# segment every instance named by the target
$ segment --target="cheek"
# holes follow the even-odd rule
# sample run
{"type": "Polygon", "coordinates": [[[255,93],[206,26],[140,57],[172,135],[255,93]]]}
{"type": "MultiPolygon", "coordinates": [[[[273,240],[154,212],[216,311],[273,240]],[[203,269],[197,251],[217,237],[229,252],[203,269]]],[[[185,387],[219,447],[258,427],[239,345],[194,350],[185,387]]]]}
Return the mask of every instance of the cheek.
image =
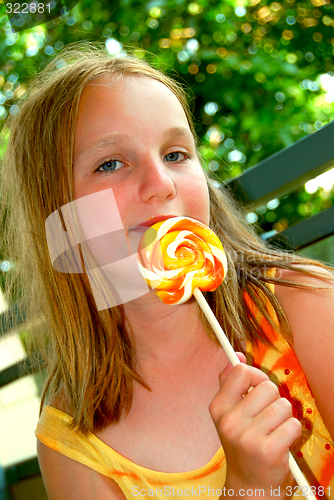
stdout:
{"type": "Polygon", "coordinates": [[[192,179],[192,181],[187,183],[185,187],[187,191],[187,197],[190,209],[194,217],[200,220],[207,225],[209,224],[210,214],[210,207],[209,194],[207,182],[201,170],[196,177],[192,179]]]}
{"type": "Polygon", "coordinates": [[[133,206],[133,194],[129,185],[127,189],[121,189],[116,187],[118,186],[113,186],[113,192],[118,209],[121,218],[123,222],[127,221],[127,217],[131,211],[131,207],[133,206]]]}

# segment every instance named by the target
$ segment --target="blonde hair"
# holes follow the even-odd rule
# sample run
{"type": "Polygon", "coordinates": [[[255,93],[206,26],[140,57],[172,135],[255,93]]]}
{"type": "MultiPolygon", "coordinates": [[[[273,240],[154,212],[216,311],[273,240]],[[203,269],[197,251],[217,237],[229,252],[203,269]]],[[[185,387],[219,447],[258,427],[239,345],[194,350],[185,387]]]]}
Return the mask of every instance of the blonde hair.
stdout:
{"type": "MultiPolygon", "coordinates": [[[[15,280],[7,286],[9,290],[16,286],[23,291],[25,313],[28,319],[42,319],[35,322],[33,337],[46,362],[48,373],[41,403],[41,409],[47,397],[53,397],[61,387],[70,405],[74,426],[86,432],[119,420],[123,412],[128,412],[131,406],[134,380],[149,389],[135,369],[135,352],[131,342],[130,329],[122,305],[98,312],[86,274],[68,274],[55,272],[50,261],[45,232],[45,221],[49,215],[74,199],[73,176],[73,148],[76,119],[81,95],[85,86],[98,77],[109,75],[119,78],[127,75],[152,78],[162,83],[174,93],[183,107],[195,138],[195,131],[186,93],[180,85],[147,63],[132,56],[119,58],[111,57],[103,48],[86,43],[68,46],[32,81],[28,95],[21,101],[19,114],[9,118],[5,127],[9,133],[7,150],[2,168],[3,211],[6,215],[6,242],[8,255],[18,264],[15,280]]],[[[238,348],[242,339],[267,341],[265,334],[257,320],[251,316],[244,299],[246,291],[273,325],[262,291],[274,308],[283,331],[289,335],[289,327],[284,313],[275,296],[267,287],[267,282],[278,282],[293,286],[300,286],[269,275],[270,268],[295,269],[294,264],[320,264],[269,248],[244,222],[243,217],[226,191],[215,188],[213,182],[208,178],[211,207],[210,226],[221,239],[229,260],[228,278],[218,290],[207,297],[218,319],[229,335],[233,345],[238,348]]],[[[304,274],[318,275],[310,271],[301,270],[304,274]]],[[[209,334],[214,338],[209,326],[205,325],[209,334]]]]}

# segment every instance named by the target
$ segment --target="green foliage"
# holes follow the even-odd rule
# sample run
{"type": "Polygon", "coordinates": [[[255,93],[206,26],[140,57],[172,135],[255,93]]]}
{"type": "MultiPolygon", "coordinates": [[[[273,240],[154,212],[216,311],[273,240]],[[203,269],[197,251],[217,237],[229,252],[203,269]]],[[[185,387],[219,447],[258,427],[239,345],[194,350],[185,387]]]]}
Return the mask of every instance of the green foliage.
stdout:
{"type": "MultiPolygon", "coordinates": [[[[240,174],[244,170],[326,124],[334,118],[334,33],[334,5],[328,0],[284,0],[276,1],[258,0],[238,1],[196,0],[151,0],[145,3],[138,0],[81,0],[70,13],[41,26],[12,34],[2,5],[0,15],[0,54],[0,119],[18,111],[15,101],[25,94],[28,79],[66,44],[79,40],[107,41],[115,52],[129,48],[135,49],[137,55],[166,70],[190,87],[194,97],[194,110],[197,132],[202,144],[200,151],[219,181],[223,181],[240,174]]],[[[301,199],[309,194],[303,189],[282,201],[276,210],[266,209],[264,214],[258,214],[263,230],[268,230],[283,219],[289,224],[317,212],[333,202],[332,193],[324,200],[317,193],[310,195],[313,201],[301,199]]]]}
{"type": "MultiPolygon", "coordinates": [[[[251,222],[256,222],[262,232],[266,232],[274,229],[279,232],[284,230],[289,226],[297,223],[304,219],[321,212],[326,209],[331,207],[334,203],[334,189],[328,189],[318,188],[315,193],[308,193],[303,186],[297,191],[285,196],[280,200],[273,200],[265,206],[260,207],[254,212],[247,214],[251,222]],[[273,209],[271,205],[275,207],[273,209]]],[[[334,184],[334,175],[333,182],[334,184]]]]}

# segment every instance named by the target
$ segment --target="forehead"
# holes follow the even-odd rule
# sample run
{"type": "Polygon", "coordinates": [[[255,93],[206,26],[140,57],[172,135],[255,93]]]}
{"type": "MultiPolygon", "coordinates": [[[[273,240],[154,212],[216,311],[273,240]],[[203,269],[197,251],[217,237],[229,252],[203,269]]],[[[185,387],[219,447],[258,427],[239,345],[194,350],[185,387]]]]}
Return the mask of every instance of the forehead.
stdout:
{"type": "Polygon", "coordinates": [[[146,104],[147,111],[166,111],[166,109],[171,109],[173,113],[177,113],[188,122],[184,108],[177,97],[168,87],[158,80],[144,76],[134,76],[130,75],[120,76],[106,75],[90,82],[84,89],[81,96],[79,107],[79,113],[86,111],[103,102],[110,108],[112,107],[118,110],[122,109],[123,113],[135,113],[137,108],[143,109],[146,104]]]}
{"type": "Polygon", "coordinates": [[[104,135],[115,133],[127,133],[138,139],[147,141],[149,135],[152,141],[157,140],[163,135],[166,129],[179,128],[186,129],[191,137],[192,137],[187,117],[182,105],[174,93],[162,83],[151,78],[139,76],[127,76],[115,77],[111,75],[102,77],[94,80],[84,88],[79,105],[75,135],[75,154],[88,144],[100,139],[104,135]]]}

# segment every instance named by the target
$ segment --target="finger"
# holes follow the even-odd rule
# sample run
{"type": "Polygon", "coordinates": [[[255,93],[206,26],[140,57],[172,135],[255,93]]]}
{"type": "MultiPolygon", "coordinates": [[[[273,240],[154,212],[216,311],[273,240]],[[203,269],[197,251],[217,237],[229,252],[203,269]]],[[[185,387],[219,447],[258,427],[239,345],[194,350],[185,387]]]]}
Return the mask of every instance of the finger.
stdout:
{"type": "MultiPolygon", "coordinates": [[[[283,423],[270,434],[267,438],[267,449],[272,451],[268,455],[268,459],[273,462],[282,460],[282,454],[287,454],[290,448],[294,443],[300,437],[302,433],[302,427],[300,422],[296,418],[292,417],[283,423]]],[[[287,460],[289,458],[286,456],[287,460]]]]}
{"type": "Polygon", "coordinates": [[[223,405],[225,411],[228,411],[233,405],[242,400],[244,393],[246,393],[251,386],[255,387],[262,382],[269,380],[268,376],[263,372],[253,367],[248,366],[242,363],[233,367],[233,368],[228,375],[222,382],[221,390],[218,393],[216,397],[220,400],[220,404],[223,405]]]}
{"type": "Polygon", "coordinates": [[[245,354],[241,352],[236,352],[237,357],[239,358],[240,362],[245,364],[247,363],[245,354]]]}
{"type": "MultiPolygon", "coordinates": [[[[219,377],[220,387],[221,387],[224,381],[232,369],[233,367],[231,363],[229,361],[228,363],[224,370],[220,373],[219,377]]],[[[236,352],[236,354],[238,358],[241,363],[246,364],[246,356],[241,352],[236,352]]]]}
{"type": "Polygon", "coordinates": [[[292,418],[292,408],[291,404],[287,399],[279,397],[265,408],[255,417],[254,421],[258,426],[259,432],[263,435],[269,435],[281,425],[288,420],[292,418]]]}
{"type": "MultiPolygon", "coordinates": [[[[246,394],[242,401],[243,413],[246,417],[252,418],[258,416],[261,418],[263,410],[264,411],[272,404],[280,398],[279,390],[275,384],[269,380],[268,376],[267,379],[263,380],[259,384],[246,394]]],[[[275,412],[274,406],[270,414],[270,409],[265,416],[269,416],[275,412]]]]}

